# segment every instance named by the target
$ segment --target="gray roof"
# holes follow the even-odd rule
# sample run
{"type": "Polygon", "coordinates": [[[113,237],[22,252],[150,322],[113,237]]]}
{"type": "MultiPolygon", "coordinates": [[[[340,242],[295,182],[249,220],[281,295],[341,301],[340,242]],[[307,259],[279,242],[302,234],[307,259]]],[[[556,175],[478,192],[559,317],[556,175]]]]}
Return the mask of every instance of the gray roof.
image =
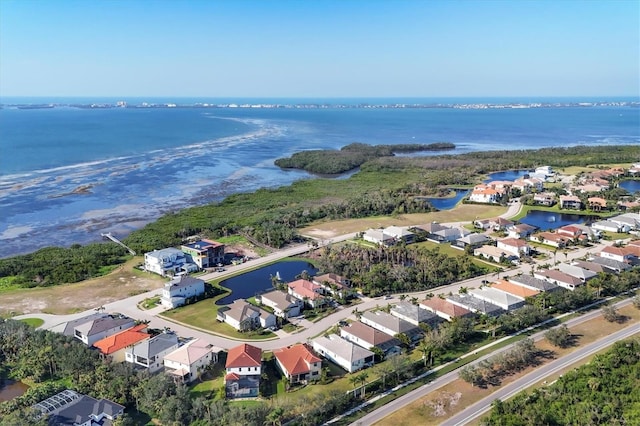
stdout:
{"type": "Polygon", "coordinates": [[[165,284],[165,288],[170,288],[174,290],[191,286],[191,285],[200,283],[204,284],[204,281],[187,275],[182,275],[175,278],[165,284]]]}
{"type": "Polygon", "coordinates": [[[565,263],[561,263],[557,266],[560,271],[580,279],[586,281],[596,276],[597,274],[596,272],[574,265],[570,265],[565,263]]]}
{"type": "Polygon", "coordinates": [[[580,267],[597,273],[602,272],[606,272],[605,267],[602,265],[594,262],[578,260],[574,260],[572,264],[573,264],[580,267]]]}
{"type": "Polygon", "coordinates": [[[374,353],[367,349],[365,349],[346,340],[335,334],[331,334],[327,337],[321,336],[313,340],[313,342],[327,350],[334,353],[341,358],[346,360],[351,363],[354,361],[363,359],[368,357],[372,357],[374,353]]]}
{"type": "Polygon", "coordinates": [[[500,307],[505,306],[510,309],[524,305],[524,299],[506,292],[490,287],[481,287],[483,288],[470,290],[469,294],[473,296],[495,304],[500,307]]]}
{"type": "Polygon", "coordinates": [[[518,284],[534,288],[541,291],[552,291],[556,290],[560,287],[555,284],[542,279],[537,278],[526,274],[522,274],[511,277],[509,277],[509,281],[518,284]]]}
{"type": "Polygon", "coordinates": [[[578,286],[583,284],[582,280],[566,273],[562,272],[558,270],[543,270],[541,271],[535,272],[535,275],[539,275],[548,279],[553,280],[560,283],[564,283],[575,286],[578,286]]]}
{"type": "Polygon", "coordinates": [[[135,323],[133,319],[126,317],[116,317],[111,315],[106,317],[93,320],[76,327],[74,327],[88,337],[112,329],[131,324],[132,327],[135,323]]]}
{"type": "Polygon", "coordinates": [[[486,234],[480,233],[473,233],[466,236],[460,238],[456,241],[460,241],[471,245],[482,243],[483,243],[490,240],[490,239],[486,234]]]}
{"type": "Polygon", "coordinates": [[[483,313],[487,315],[499,315],[505,311],[498,306],[494,304],[477,298],[469,295],[454,294],[445,298],[450,302],[466,308],[472,311],[477,312],[483,313]]]}
{"type": "Polygon", "coordinates": [[[367,311],[362,314],[362,318],[369,320],[374,324],[377,324],[388,329],[392,330],[395,334],[404,333],[408,335],[411,335],[421,331],[417,326],[409,322],[382,311],[367,311]]]}
{"type": "Polygon", "coordinates": [[[94,416],[98,416],[102,414],[112,418],[117,415],[123,412],[125,407],[121,405],[105,399],[98,400],[89,396],[81,394],[71,390],[65,390],[35,405],[34,408],[38,409],[45,415],[49,415],[48,424],[52,426],[73,426],[87,422],[94,416]]]}
{"type": "Polygon", "coordinates": [[[286,309],[290,306],[298,304],[300,300],[293,296],[283,291],[279,290],[274,290],[264,293],[259,296],[263,299],[266,299],[272,302],[280,309],[284,311],[286,309]]]}
{"type": "Polygon", "coordinates": [[[109,314],[101,313],[95,313],[67,322],[64,327],[61,333],[66,336],[74,336],[74,332],[75,328],[81,325],[97,319],[107,317],[109,314]]]}
{"type": "Polygon", "coordinates": [[[599,256],[596,256],[588,260],[591,262],[602,265],[612,270],[616,271],[620,271],[629,269],[632,267],[629,264],[612,259],[599,256]]]}
{"type": "Polygon", "coordinates": [[[150,339],[146,339],[127,348],[127,352],[133,353],[148,359],[174,346],[177,348],[178,342],[178,338],[176,334],[172,333],[162,333],[150,339]]]}
{"type": "Polygon", "coordinates": [[[438,316],[431,312],[421,308],[418,306],[406,301],[402,301],[391,307],[391,314],[396,314],[411,318],[415,321],[421,323],[433,322],[438,320],[440,318],[438,316]]]}

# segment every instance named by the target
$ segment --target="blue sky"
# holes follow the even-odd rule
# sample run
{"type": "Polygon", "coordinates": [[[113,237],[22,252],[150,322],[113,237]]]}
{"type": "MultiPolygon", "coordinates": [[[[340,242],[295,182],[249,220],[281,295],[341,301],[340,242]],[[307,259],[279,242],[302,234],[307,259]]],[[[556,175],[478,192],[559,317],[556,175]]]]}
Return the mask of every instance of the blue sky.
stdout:
{"type": "Polygon", "coordinates": [[[0,96],[147,96],[268,97],[428,97],[467,96],[640,96],[640,2],[636,0],[580,1],[483,1],[353,0],[277,1],[273,0],[183,1],[0,0],[0,96]]]}

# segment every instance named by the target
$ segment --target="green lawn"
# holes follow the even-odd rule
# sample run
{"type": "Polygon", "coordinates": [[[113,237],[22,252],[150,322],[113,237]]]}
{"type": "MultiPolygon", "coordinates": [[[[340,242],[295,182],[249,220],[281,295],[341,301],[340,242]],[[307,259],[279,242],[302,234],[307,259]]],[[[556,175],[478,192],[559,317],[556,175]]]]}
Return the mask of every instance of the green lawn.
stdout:
{"type": "Polygon", "coordinates": [[[140,308],[146,310],[151,309],[157,306],[160,302],[160,296],[155,296],[155,297],[144,299],[139,305],[140,308]]]}
{"type": "Polygon", "coordinates": [[[274,338],[276,335],[269,331],[264,331],[240,332],[236,330],[228,324],[219,322],[216,318],[218,310],[221,306],[215,302],[231,293],[229,291],[212,298],[203,300],[193,304],[184,306],[166,312],[160,315],[167,319],[186,324],[195,328],[232,338],[240,340],[261,340],[274,338]]]}
{"type": "Polygon", "coordinates": [[[20,320],[22,322],[34,328],[37,328],[43,324],[44,324],[44,320],[43,320],[39,318],[25,318],[20,320]]]}

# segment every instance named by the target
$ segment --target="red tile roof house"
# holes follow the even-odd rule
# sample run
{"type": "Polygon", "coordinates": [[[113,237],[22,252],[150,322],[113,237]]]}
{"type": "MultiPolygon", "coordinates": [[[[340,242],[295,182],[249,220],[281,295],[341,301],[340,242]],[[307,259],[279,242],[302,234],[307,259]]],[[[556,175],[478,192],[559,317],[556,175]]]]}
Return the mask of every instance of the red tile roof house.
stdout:
{"type": "Polygon", "coordinates": [[[287,284],[288,289],[288,293],[299,299],[304,301],[307,304],[314,308],[326,304],[326,300],[323,295],[324,289],[319,285],[304,279],[300,279],[295,281],[294,281],[287,284]]]}
{"type": "Polygon", "coordinates": [[[454,318],[472,317],[475,315],[470,310],[454,304],[446,300],[439,297],[431,297],[433,298],[421,301],[419,307],[430,311],[434,313],[445,320],[450,321],[454,318]]]}
{"type": "Polygon", "coordinates": [[[572,240],[576,240],[580,238],[583,234],[583,229],[574,225],[568,225],[561,227],[556,230],[557,234],[559,234],[568,237],[572,240]]]}
{"type": "Polygon", "coordinates": [[[262,351],[260,348],[244,343],[229,350],[225,366],[226,368],[225,385],[226,395],[228,398],[251,397],[257,397],[259,393],[259,388],[261,375],[262,359],[262,351]]]}
{"type": "Polygon", "coordinates": [[[113,335],[109,336],[94,343],[93,346],[100,350],[101,354],[114,362],[124,362],[125,358],[126,348],[143,340],[150,339],[151,335],[144,332],[147,328],[147,324],[140,324],[128,329],[113,335]]]}
{"type": "Polygon", "coordinates": [[[630,263],[637,258],[636,250],[632,247],[623,247],[607,246],[603,248],[599,254],[602,257],[612,259],[621,262],[630,263]]]}
{"type": "Polygon", "coordinates": [[[305,344],[296,344],[296,345],[276,350],[273,352],[278,366],[287,378],[291,384],[302,383],[306,383],[310,380],[320,379],[322,364],[322,360],[305,344]]]}

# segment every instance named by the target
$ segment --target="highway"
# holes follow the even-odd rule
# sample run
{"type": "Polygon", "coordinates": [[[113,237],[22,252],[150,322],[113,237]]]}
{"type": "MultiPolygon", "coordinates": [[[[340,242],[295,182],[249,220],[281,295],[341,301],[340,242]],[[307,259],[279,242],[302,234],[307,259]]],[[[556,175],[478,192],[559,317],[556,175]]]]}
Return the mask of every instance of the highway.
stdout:
{"type": "Polygon", "coordinates": [[[502,387],[490,395],[474,404],[442,423],[444,425],[451,426],[466,425],[471,421],[484,414],[490,410],[492,402],[497,399],[506,400],[513,396],[517,393],[533,385],[541,380],[562,370],[581,360],[594,354],[612,345],[617,341],[628,338],[636,334],[640,333],[640,324],[634,324],[575,351],[561,358],[544,365],[530,373],[511,383],[502,387]]]}
{"type": "MultiPolygon", "coordinates": [[[[367,414],[351,425],[354,426],[369,425],[380,421],[394,412],[417,400],[422,398],[435,391],[441,387],[452,382],[458,378],[458,371],[454,370],[423,386],[367,414]]],[[[601,309],[598,309],[568,320],[563,323],[569,328],[602,315],[601,309]]],[[[476,360],[471,364],[476,364],[499,353],[510,349],[513,344],[501,348],[476,360]]],[[[615,304],[616,308],[621,308],[630,304],[632,299],[626,299],[615,304]]],[[[530,337],[537,341],[543,339],[546,330],[534,334],[530,337]]],[[[491,395],[491,401],[496,398],[491,395]]],[[[630,329],[627,326],[624,330],[630,329]]],[[[635,327],[640,327],[640,325],[635,325],[635,327]]],[[[537,373],[538,369],[533,373],[537,373]]]]}

